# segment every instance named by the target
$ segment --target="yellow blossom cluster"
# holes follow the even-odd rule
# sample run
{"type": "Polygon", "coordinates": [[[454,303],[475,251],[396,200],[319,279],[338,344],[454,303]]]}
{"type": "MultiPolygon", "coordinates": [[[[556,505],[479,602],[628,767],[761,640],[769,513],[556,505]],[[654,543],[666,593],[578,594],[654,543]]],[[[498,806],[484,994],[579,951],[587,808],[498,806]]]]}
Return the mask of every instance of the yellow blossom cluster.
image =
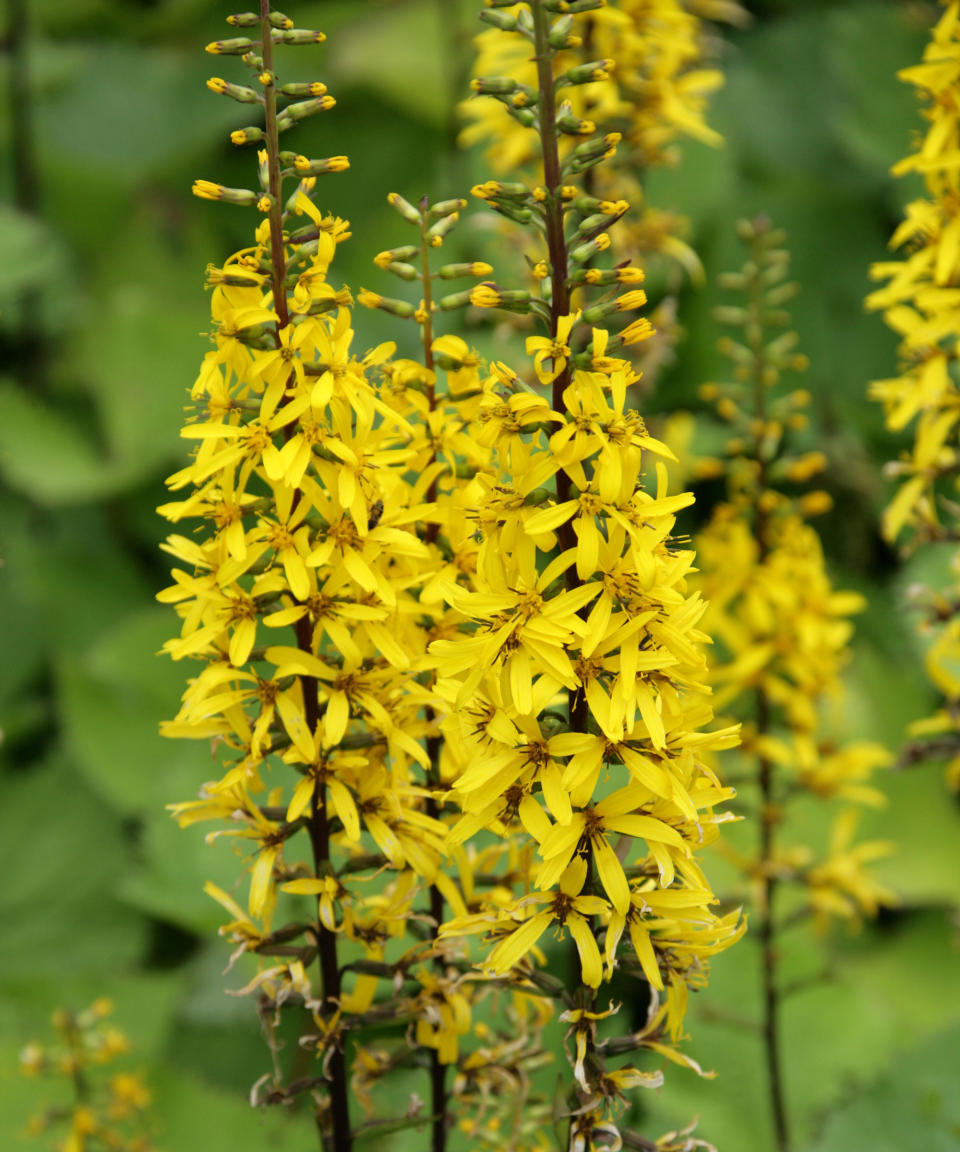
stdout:
{"type": "MultiPolygon", "coordinates": [[[[887,470],[900,484],[883,517],[884,535],[891,541],[904,539],[909,550],[929,542],[955,547],[960,535],[956,503],[956,478],[960,469],[960,390],[957,383],[958,342],[960,323],[957,293],[960,258],[960,4],[950,2],[935,25],[921,63],[901,70],[897,75],[917,91],[928,126],[909,155],[892,167],[895,176],[916,173],[923,178],[926,194],[910,203],[889,244],[903,253],[902,259],[882,261],[871,267],[871,278],[886,282],[867,297],[867,308],[881,310],[887,324],[900,338],[900,372],[896,377],[871,383],[870,396],[883,404],[888,429],[900,434],[913,425],[913,444],[887,470]]],[[[922,628],[933,636],[925,657],[929,678],[944,698],[944,706],[932,717],[912,726],[918,743],[908,750],[907,759],[948,758],[950,782],[960,789],[960,682],[956,670],[960,645],[959,582],[944,590],[915,589],[916,606],[922,614],[922,628]]],[[[951,564],[957,573],[960,563],[955,555],[951,564]]]]}
{"type": "MultiPolygon", "coordinates": [[[[666,491],[668,447],[652,438],[630,400],[640,377],[618,351],[652,335],[648,319],[632,319],[615,335],[604,322],[645,304],[638,267],[598,267],[626,201],[609,211],[575,181],[616,153],[617,133],[589,134],[562,160],[556,142],[564,120],[552,63],[574,21],[535,0],[519,7],[515,30],[536,55],[542,183],[487,181],[482,199],[547,237],[528,289],[506,289],[489,280],[442,297],[437,281],[493,273],[482,261],[430,266],[465,202],[388,199],[416,236],[375,256],[378,268],[418,287],[414,303],[362,289],[358,302],[418,324],[423,355],[397,359],[393,345],[355,352],[351,293],[331,283],[331,263],[350,226],[315,207],[316,176],[345,168],[344,156],[315,161],[278,148],[279,132],[333,104],[323,85],[281,85],[272,64],[274,44],[320,42],[277,12],[230,17],[261,35],[215,42],[209,50],[242,56],[260,89],[237,89],[263,106],[265,127],[234,143],[261,142],[258,192],[197,181],[198,196],[255,207],[264,215],[251,246],[209,271],[214,326],[183,435],[193,446],[191,462],[168,480],[173,497],[160,511],[192,532],[169,537],[174,582],[158,596],[180,614],[180,634],[164,646],[170,657],[200,662],[166,735],[211,741],[224,774],[172,809],[182,825],[213,821],[244,857],[250,880],[245,901],[207,885],[231,919],[220,931],[258,963],[243,992],[257,994],[268,1033],[286,1002],[310,1011],[316,1030],[300,1042],[319,1059],[321,1074],[286,1083],[278,1067],[254,1087],[255,1100],[278,1104],[310,1091],[321,1130],[334,1152],[347,1152],[356,1136],[431,1123],[434,1147],[443,1147],[452,1109],[475,1145],[540,1148],[552,1104],[530,1081],[546,1057],[540,1035],[552,1021],[567,1026],[572,1068],[568,1145],[577,1152],[610,1140],[629,1091],[661,1083],[660,1067],[607,1066],[607,1059],[637,1053],[700,1070],[680,1049],[689,992],[705,982],[710,956],[733,943],[746,927],[737,909],[721,912],[698,857],[726,816],[716,809],[731,797],[704,758],[737,742],[736,726],[713,729],[700,596],[688,586],[695,556],[674,534],[676,516],[693,497],[666,491]],[[531,314],[546,330],[527,339],[524,369],[484,364],[461,337],[433,332],[437,315],[471,305],[531,314]],[[351,1122],[349,1096],[375,1114],[374,1087],[391,1071],[427,1066],[431,1111],[351,1122]],[[638,980],[649,1017],[641,1030],[615,1038],[596,991],[618,971],[638,980]],[[581,974],[573,986],[549,972],[546,932],[572,940],[581,974]],[[571,306],[571,290],[611,288],[592,308],[571,306]]],[[[578,0],[579,16],[601,18],[598,5],[578,0]]]]}
{"type": "MultiPolygon", "coordinates": [[[[693,499],[667,490],[668,447],[652,437],[631,402],[639,377],[618,350],[650,335],[650,321],[637,319],[613,336],[603,320],[643,305],[642,272],[625,264],[609,270],[595,265],[612,246],[606,229],[630,208],[624,201],[608,214],[575,182],[615,154],[619,136],[589,127],[570,151],[558,147],[567,114],[558,77],[589,86],[556,61],[598,11],[592,4],[553,19],[549,4],[537,0],[513,10],[484,13],[502,34],[514,37],[516,57],[536,60],[529,104],[538,108],[526,155],[541,154],[537,184],[491,180],[475,189],[483,200],[539,237],[530,290],[487,284],[469,294],[474,305],[533,313],[547,333],[526,338],[527,365],[493,364],[470,436],[492,455],[462,489],[463,510],[477,546],[475,565],[437,581],[436,591],[463,623],[429,646],[443,728],[442,776],[452,782],[447,798],[460,814],[447,837],[456,846],[490,834],[519,848],[529,863],[517,886],[504,886],[441,929],[441,936],[483,935],[480,967],[490,980],[549,989],[562,1001],[574,1078],[567,1145],[576,1151],[619,1140],[618,1116],[632,1089],[661,1084],[662,1070],[642,1067],[637,1052],[698,1068],[680,1049],[689,992],[705,982],[709,957],[734,942],[745,928],[737,909],[721,914],[697,855],[726,817],[716,809],[731,796],[704,761],[707,753],[736,743],[736,727],[713,730],[700,621],[706,606],[688,584],[695,556],[674,537],[676,517],[693,499]],[[617,1009],[600,1009],[597,991],[619,971],[639,980],[650,1009],[646,1027],[625,1037],[612,1037],[617,1009]],[[568,942],[578,961],[579,979],[572,986],[549,975],[548,937],[568,942]],[[571,291],[594,284],[614,289],[599,306],[572,308],[571,291]],[[608,1068],[607,1058],[630,1054],[637,1062],[608,1068]]],[[[475,90],[493,92],[500,78],[479,77],[475,90]]]]}
{"type": "MultiPolygon", "coordinates": [[[[826,456],[820,451],[796,452],[791,430],[805,426],[809,394],[802,390],[783,393],[777,387],[783,372],[805,367],[805,358],[795,353],[796,333],[773,331],[790,320],[782,305],[796,288],[786,280],[789,256],[783,245],[786,236],[763,219],[739,225],[751,259],[741,272],[725,276],[726,284],[744,293],[744,306],[719,309],[720,318],[744,332],[741,342],[727,337],[722,343],[734,358],[736,382],[704,388],[733,433],[727,445],[727,495],[696,542],[701,572],[697,583],[710,604],[705,625],[719,645],[711,673],[717,707],[745,721],[743,750],[765,766],[770,779],[764,819],[776,825],[785,819],[782,805],[797,791],[852,804],[882,805],[883,794],[868,782],[873,771],[889,761],[885,748],[871,741],[855,741],[837,747],[828,732],[824,705],[838,692],[853,630],[849,617],[865,607],[862,595],[832,588],[819,537],[806,518],[830,507],[826,492],[803,492],[808,480],[827,466],[826,456]]],[[[887,845],[866,844],[849,857],[847,837],[833,838],[846,862],[815,861],[811,849],[777,849],[783,858],[776,867],[778,879],[806,884],[806,900],[817,917],[870,915],[893,898],[854,859],[866,862],[887,851],[887,845]],[[834,876],[837,888],[830,892],[826,877],[834,876]]],[[[744,859],[745,872],[763,887],[773,867],[769,859],[744,859]]],[[[845,827],[851,818],[843,811],[836,818],[836,828],[845,827]]],[[[702,471],[716,472],[719,460],[700,463],[702,471]]]]}
{"type": "MultiPolygon", "coordinates": [[[[214,342],[190,394],[193,410],[182,434],[193,446],[192,461],[167,481],[173,496],[160,513],[192,532],[172,535],[165,546],[176,562],[171,586],[158,595],[181,616],[180,634],[164,646],[170,657],[200,662],[164,735],[210,741],[224,767],[222,778],[205,783],[198,798],[170,806],[182,827],[215,820],[209,839],[229,837],[245,859],[250,884],[243,904],[212,883],[206,890],[230,915],[221,933],[257,960],[257,971],[242,989],[278,1014],[286,1002],[311,1011],[317,1031],[301,1040],[321,1063],[322,1074],[285,1083],[279,1065],[253,1089],[257,1102],[282,1103],[305,1091],[313,1094],[318,1122],[336,1150],[348,1149],[357,1130],[350,1119],[349,1082],[364,1110],[375,1111],[372,1089],[385,1073],[428,1063],[435,1111],[390,1123],[447,1129],[446,1069],[454,1065],[467,1102],[479,1093],[496,1099],[496,1074],[480,1061],[463,1077],[472,1053],[461,1045],[472,1029],[474,988],[458,958],[458,942],[437,939],[445,908],[465,916],[480,898],[481,876],[519,866],[508,849],[451,851],[441,810],[446,784],[440,769],[438,705],[427,649],[432,640],[455,632],[463,618],[441,599],[450,574],[471,572],[478,552],[460,495],[462,477],[487,467],[490,454],[471,434],[484,391],[477,356],[460,337],[431,335],[432,301],[392,311],[418,319],[425,337],[425,363],[395,358],[393,344],[356,353],[350,293],[330,283],[331,263],[350,226],[315,207],[316,175],[347,166],[279,151],[277,137],[289,108],[277,111],[277,94],[298,98],[304,85],[279,85],[273,68],[242,38],[213,43],[211,51],[241,53],[262,87],[266,127],[259,159],[260,195],[199,181],[196,194],[265,210],[253,244],[209,271],[214,342]],[[361,1042],[370,1025],[380,1031],[379,1047],[361,1042]],[[285,179],[296,181],[291,195],[281,195],[285,179]]],[[[509,1032],[490,1031],[491,1044],[511,1043],[517,1068],[540,1059],[543,1013],[517,988],[510,991],[509,1032]]],[[[457,199],[424,208],[423,244],[438,248],[463,203],[457,199]]],[[[259,48],[280,41],[316,43],[319,34],[288,29],[279,13],[261,19],[259,48]]],[[[409,278],[413,253],[400,250],[377,257],[378,264],[409,278]]],[[[472,265],[438,270],[441,277],[490,271],[472,265]]],[[[417,211],[396,196],[393,205],[408,218],[417,211]]]]}
{"type": "Polygon", "coordinates": [[[108,1077],[99,1070],[129,1052],[129,1045],[125,1035],[109,1021],[114,1006],[108,998],[100,998],[79,1014],[59,1010],[51,1017],[57,1040],[50,1044],[29,1043],[19,1054],[23,1075],[57,1077],[69,1085],[73,1100],[70,1104],[52,1105],[30,1120],[28,1133],[35,1136],[49,1131],[58,1133],[57,1152],[90,1152],[102,1148],[125,1152],[149,1152],[153,1145],[146,1135],[146,1114],[151,1102],[151,1095],[139,1073],[118,1070],[108,1077]]]}
{"type": "Polygon", "coordinates": [[[865,607],[860,594],[835,590],[828,575],[820,539],[806,518],[830,508],[829,496],[823,491],[803,492],[808,482],[828,465],[824,452],[796,450],[794,434],[806,427],[809,392],[779,390],[782,373],[805,368],[806,358],[796,353],[797,333],[777,330],[790,324],[785,304],[797,289],[786,279],[789,261],[784,234],[763,217],[737,225],[749,257],[741,271],[724,275],[723,285],[741,295],[742,302],[717,309],[717,318],[738,332],[720,342],[733,361],[733,380],[701,389],[731,431],[724,459],[700,460],[695,469],[705,476],[725,476],[727,493],[695,541],[700,572],[695,585],[711,603],[703,624],[718,644],[709,679],[716,689],[716,708],[744,723],[741,753],[736,772],[746,799],[758,811],[758,838],[753,851],[728,852],[749,886],[758,942],[762,949],[762,1028],[776,1149],[789,1149],[789,1120],[779,1043],[780,925],[810,916],[823,929],[832,916],[854,924],[896,900],[872,874],[869,865],[892,849],[885,841],[854,842],[861,805],[882,805],[884,796],[871,782],[872,773],[889,762],[888,751],[873,741],[835,743],[825,705],[838,691],[852,631],[850,616],[865,607]],[[782,842],[791,837],[794,802],[803,797],[843,804],[821,822],[829,828],[824,845],[782,842]]]}

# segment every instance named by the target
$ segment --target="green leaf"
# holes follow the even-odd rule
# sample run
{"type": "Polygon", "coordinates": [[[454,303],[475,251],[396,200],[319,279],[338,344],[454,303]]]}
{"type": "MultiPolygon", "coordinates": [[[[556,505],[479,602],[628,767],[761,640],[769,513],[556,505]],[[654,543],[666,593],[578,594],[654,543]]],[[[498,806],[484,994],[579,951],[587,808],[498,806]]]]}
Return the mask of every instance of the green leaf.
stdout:
{"type": "Polygon", "coordinates": [[[212,136],[239,123],[234,103],[209,93],[203,98],[205,79],[210,75],[210,62],[200,51],[187,53],[163,48],[91,40],[83,45],[85,61],[76,83],[64,85],[41,102],[37,110],[37,136],[46,152],[59,163],[82,161],[86,167],[109,171],[113,180],[136,181],[169,168],[209,143],[212,136]]]}
{"type": "Polygon", "coordinates": [[[919,61],[929,37],[929,24],[906,6],[879,6],[873,3],[855,3],[840,7],[826,14],[824,40],[827,57],[843,93],[843,103],[831,123],[840,143],[854,159],[885,182],[891,163],[909,151],[911,133],[922,125],[913,86],[897,80],[896,72],[919,61]],[[864,50],[865,28],[869,28],[869,51],[864,50]]]}
{"type": "Polygon", "coordinates": [[[0,840],[0,871],[6,879],[0,891],[0,921],[5,926],[0,938],[0,978],[62,972],[66,963],[74,975],[86,973],[115,974],[139,955],[143,945],[143,920],[120,903],[116,892],[129,864],[127,848],[120,822],[101,806],[65,762],[56,760],[29,774],[4,781],[4,835],[0,840]]]}
{"type": "Polygon", "coordinates": [[[162,607],[148,607],[124,617],[83,655],[65,652],[59,661],[58,682],[61,709],[67,735],[84,775],[118,811],[135,816],[192,795],[210,771],[210,755],[204,742],[164,739],[158,732],[159,721],[174,715],[192,665],[174,662],[157,652],[164,641],[177,631],[176,615],[162,607]]]}
{"type": "Polygon", "coordinates": [[[858,1088],[857,1093],[828,1114],[820,1137],[810,1145],[809,1152],[841,1152],[869,1148],[871,1152],[900,1152],[914,1147],[927,1152],[956,1152],[960,1147],[960,1101],[956,1089],[957,1054],[960,1049],[960,1028],[955,1027],[939,1034],[923,1045],[897,1054],[888,1071],[870,1086],[858,1088]]]}
{"type": "Polygon", "coordinates": [[[55,279],[62,271],[63,251],[53,232],[38,219],[17,210],[8,204],[0,204],[0,313],[7,312],[16,294],[26,290],[39,289],[55,279]]]}
{"type": "MultiPolygon", "coordinates": [[[[960,974],[947,910],[908,916],[889,927],[870,927],[853,939],[836,936],[819,941],[801,927],[779,939],[786,981],[816,974],[822,969],[825,957],[831,957],[832,979],[815,983],[785,1000],[781,1017],[786,1098],[797,1143],[803,1145],[813,1134],[815,1117],[826,1107],[838,1101],[851,1077],[862,1079],[880,1073],[893,1049],[931,1036],[950,1022],[960,1020],[960,974]]],[[[699,1113],[698,1134],[720,1147],[738,1148],[738,1152],[768,1152],[774,1146],[766,1090],[766,1069],[759,1035],[741,1025],[760,1018],[760,948],[750,933],[741,943],[712,961],[711,983],[693,1000],[687,1027],[693,1039],[687,1050],[705,1067],[717,1070],[717,1079],[705,1082],[669,1066],[661,1107],[656,1108],[656,1131],[683,1124],[699,1113]]],[[[851,1150],[871,1147],[868,1142],[850,1144],[851,1150]]]]}
{"type": "Polygon", "coordinates": [[[210,326],[208,301],[203,290],[203,270],[211,239],[185,230],[178,234],[175,247],[161,215],[142,210],[118,227],[101,262],[97,288],[98,312],[96,323],[79,332],[70,354],[70,363],[95,398],[102,430],[112,457],[122,463],[123,475],[131,481],[147,477],[169,462],[185,463],[188,448],[178,436],[190,390],[209,344],[200,333],[210,326]]]}
{"type": "Polygon", "coordinates": [[[123,470],[104,458],[78,420],[43,404],[10,384],[0,383],[0,470],[9,484],[42,504],[51,506],[75,504],[104,498],[122,489],[129,479],[123,470]]]}
{"type": "MultiPolygon", "coordinates": [[[[432,124],[442,124],[448,114],[450,61],[456,57],[455,45],[459,44],[459,25],[455,15],[443,22],[436,0],[414,0],[408,3],[378,7],[354,23],[337,30],[335,72],[337,80],[365,86],[382,96],[393,111],[400,111],[432,124]]],[[[385,144],[388,136],[384,132],[382,139],[385,144]]]]}

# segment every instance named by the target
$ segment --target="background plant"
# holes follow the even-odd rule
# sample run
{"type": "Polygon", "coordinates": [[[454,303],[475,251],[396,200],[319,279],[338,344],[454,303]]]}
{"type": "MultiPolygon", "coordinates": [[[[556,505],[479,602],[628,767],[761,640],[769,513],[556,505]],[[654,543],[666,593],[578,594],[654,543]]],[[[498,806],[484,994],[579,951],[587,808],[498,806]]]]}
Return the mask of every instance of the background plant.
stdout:
{"type": "MultiPolygon", "coordinates": [[[[211,143],[236,122],[235,110],[203,89],[210,65],[195,50],[209,35],[209,7],[198,0],[136,8],[100,0],[47,3],[31,4],[26,44],[37,195],[30,218],[4,211],[0,460],[5,492],[0,511],[4,565],[0,595],[5,653],[0,672],[4,776],[5,934],[0,956],[0,1122],[5,1138],[41,1106],[43,1084],[19,1079],[18,1054],[56,1004],[91,1002],[106,982],[149,1069],[166,1147],[233,1148],[249,1129],[243,1094],[262,1066],[261,1040],[250,1032],[247,1005],[222,996],[223,942],[211,941],[221,910],[201,890],[209,871],[223,885],[236,871],[231,854],[171,825],[161,805],[212,774],[206,750],[150,735],[181,689],[179,668],[148,655],[170,634],[167,610],[143,608],[167,579],[157,558],[156,491],[182,457],[178,431],[183,396],[168,384],[195,374],[204,264],[247,243],[248,219],[184,198],[198,171],[239,186],[249,161],[225,141],[215,161],[211,143]],[[13,335],[16,294],[35,287],[46,363],[44,403],[13,335]]],[[[858,621],[844,720],[847,734],[898,741],[907,721],[933,710],[910,631],[900,617],[901,589],[925,575],[921,552],[899,568],[874,528],[888,492],[878,470],[901,446],[862,405],[862,380],[890,376],[896,339],[861,311],[865,268],[881,251],[913,191],[886,174],[918,121],[910,87],[890,81],[896,69],[920,60],[936,8],[851,2],[820,6],[753,5],[753,27],[726,33],[725,86],[713,95],[709,122],[727,141],[722,150],[686,142],[680,167],[649,173],[650,201],[690,215],[692,242],[711,275],[702,291],[680,290],[685,354],[662,380],[663,407],[697,409],[695,453],[713,455],[728,434],[696,396],[701,383],[722,375],[709,311],[719,301],[711,273],[739,261],[732,222],[763,209],[789,229],[803,292],[793,306],[794,324],[812,364],[805,381],[830,464],[822,480],[836,507],[817,523],[838,585],[864,590],[870,605],[858,621]]],[[[955,1046],[948,1034],[956,967],[942,910],[956,900],[955,817],[934,772],[891,778],[888,810],[864,817],[863,835],[898,839],[902,851],[880,874],[905,897],[904,911],[853,941],[835,940],[836,979],[796,997],[784,1012],[787,1043],[801,1071],[792,1085],[801,1146],[821,1109],[843,1097],[847,1074],[865,1088],[823,1127],[820,1147],[847,1147],[866,1132],[900,1144],[949,1123],[950,1072],[955,1046]]],[[[300,17],[339,38],[328,81],[354,150],[378,150],[392,187],[415,205],[433,178],[448,127],[449,43],[470,38],[475,6],[463,5],[465,33],[437,24],[435,3],[351,3],[301,6],[300,17]]],[[[730,965],[715,960],[710,990],[694,1000],[696,1055],[707,1068],[724,1063],[741,1088],[735,1102],[722,1095],[722,1082],[669,1077],[661,1099],[679,1125],[695,1111],[718,1143],[750,1148],[764,1107],[754,1038],[718,1018],[717,1010],[748,1005],[757,980],[745,945],[730,965]]],[[[337,176],[335,212],[349,216],[366,242],[341,246],[337,265],[345,282],[377,289],[369,258],[397,242],[397,217],[364,171],[337,176]]],[[[370,314],[371,340],[394,339],[413,357],[420,341],[386,314],[370,314]]],[[[284,1113],[261,1114],[258,1131],[278,1147],[293,1146],[284,1113]]],[[[704,480],[695,505],[706,515],[719,490],[704,480]]],[[[3,136],[5,189],[13,188],[10,134],[3,136]]],[[[464,190],[490,174],[477,160],[461,182],[464,190]]],[[[477,327],[470,342],[489,355],[492,339],[477,327]]],[[[488,256],[471,239],[463,260],[488,256]]],[[[321,155],[306,126],[302,149],[321,155]]],[[[797,975],[809,959],[798,938],[797,975]]]]}
{"type": "Polygon", "coordinates": [[[24,1076],[63,1081],[58,1090],[49,1090],[47,1107],[30,1118],[27,1132],[63,1152],[94,1152],[99,1149],[121,1152],[150,1152],[150,1093],[140,1073],[116,1067],[117,1060],[127,1054],[129,1046],[126,1036],[109,1019],[114,1008],[108,999],[102,997],[78,1014],[60,1009],[51,1016],[55,1039],[27,1044],[19,1055],[24,1076]]]}
{"type": "Polygon", "coordinates": [[[741,269],[720,276],[732,302],[716,309],[716,318],[732,332],[719,342],[731,361],[731,381],[705,384],[701,391],[731,430],[724,457],[694,461],[695,474],[724,476],[727,494],[696,539],[701,574],[698,583],[710,605],[706,618],[718,645],[710,670],[718,709],[744,721],[739,760],[723,778],[735,782],[755,846],[728,850],[747,888],[753,941],[761,953],[762,1013],[756,1029],[764,1051],[774,1141],[780,1150],[791,1147],[790,1083],[794,1067],[780,1035],[783,1000],[831,974],[829,966],[788,982],[782,976],[790,932],[810,920],[821,936],[835,919],[852,927],[896,904],[896,894],[873,877],[871,864],[895,850],[891,841],[858,841],[859,806],[882,807],[886,799],[873,774],[892,760],[889,751],[876,741],[836,739],[841,679],[853,631],[851,616],[867,607],[862,595],[832,588],[819,538],[809,519],[830,510],[830,496],[822,490],[804,491],[828,463],[822,450],[802,450],[803,443],[817,442],[806,412],[812,398],[805,389],[783,390],[782,379],[807,368],[786,307],[800,287],[787,279],[789,260],[785,233],[762,216],[736,225],[748,257],[741,269]],[[822,813],[816,842],[797,841],[793,827],[798,806],[806,803],[822,813]]]}

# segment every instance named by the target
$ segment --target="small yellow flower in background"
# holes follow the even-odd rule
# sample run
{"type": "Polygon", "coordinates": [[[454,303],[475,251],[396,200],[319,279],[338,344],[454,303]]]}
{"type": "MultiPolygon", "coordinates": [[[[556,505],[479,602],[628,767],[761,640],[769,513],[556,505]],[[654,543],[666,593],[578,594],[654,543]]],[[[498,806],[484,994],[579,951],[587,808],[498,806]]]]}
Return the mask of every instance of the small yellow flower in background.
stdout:
{"type": "Polygon", "coordinates": [[[129,1045],[123,1033],[107,1022],[113,1011],[112,1001],[102,997],[79,1014],[58,1009],[51,1018],[57,1037],[49,1044],[30,1043],[20,1053],[21,1070],[27,1076],[56,1078],[64,1082],[57,1095],[61,1099],[30,1119],[28,1134],[58,1133],[58,1149],[74,1152],[94,1152],[102,1148],[128,1152],[149,1152],[154,1145],[147,1138],[152,1097],[141,1074],[130,1071],[114,1072],[111,1076],[100,1070],[128,1051],[129,1045]]]}
{"type": "Polygon", "coordinates": [[[723,347],[733,359],[735,382],[705,385],[700,394],[731,427],[724,460],[709,460],[708,475],[726,474],[726,497],[696,540],[700,573],[694,581],[709,603],[703,624],[718,643],[710,675],[717,709],[744,724],[738,771],[752,779],[760,824],[754,849],[738,853],[725,848],[752,892],[753,928],[765,943],[762,974],[764,993],[761,1031],[770,1075],[770,1103],[777,1148],[789,1148],[789,1120],[779,1044],[779,912],[787,889],[794,889],[818,930],[835,917],[855,925],[896,901],[895,894],[871,877],[868,865],[891,850],[889,843],[854,841],[858,812],[826,813],[822,821],[833,829],[826,849],[819,855],[806,843],[792,843],[792,805],[800,796],[872,806],[883,805],[885,796],[871,781],[876,770],[888,766],[891,754],[879,744],[861,740],[838,746],[832,738],[827,705],[838,693],[853,631],[850,616],[866,607],[860,594],[835,590],[828,576],[820,538],[804,518],[829,509],[828,493],[793,491],[829,466],[823,451],[794,452],[795,413],[809,402],[809,394],[778,389],[781,374],[801,367],[792,331],[773,336],[771,330],[790,322],[780,305],[796,288],[786,281],[789,260],[784,233],[761,219],[739,222],[738,233],[748,249],[748,263],[730,277],[744,292],[744,305],[717,309],[717,320],[739,330],[737,339],[724,338],[723,347]]]}

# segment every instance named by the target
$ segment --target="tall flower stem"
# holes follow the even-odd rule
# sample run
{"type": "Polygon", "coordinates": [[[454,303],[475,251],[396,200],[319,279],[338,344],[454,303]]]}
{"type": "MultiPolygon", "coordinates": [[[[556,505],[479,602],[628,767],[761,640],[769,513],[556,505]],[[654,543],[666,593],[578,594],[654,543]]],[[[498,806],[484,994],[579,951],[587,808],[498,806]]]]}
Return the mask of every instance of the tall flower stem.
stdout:
{"type": "MultiPolygon", "coordinates": [[[[777,882],[771,866],[775,851],[775,827],[778,821],[773,764],[765,754],[758,756],[756,779],[760,797],[760,836],[759,849],[762,872],[758,935],[762,956],[762,1032],[770,1103],[778,1152],[788,1152],[790,1146],[781,1060],[775,905],[777,882]]],[[[764,446],[766,418],[766,361],[762,320],[764,286],[758,275],[752,279],[748,304],[748,332],[755,334],[749,341],[753,357],[753,399],[757,432],[754,442],[754,457],[757,467],[757,496],[754,509],[754,535],[758,551],[758,562],[762,565],[770,553],[769,524],[764,499],[768,484],[767,458],[764,446]]],[[[756,692],[756,731],[759,738],[769,733],[771,723],[771,704],[762,685],[756,692]]]]}
{"type": "MultiPolygon", "coordinates": [[[[268,158],[268,176],[271,204],[269,213],[273,301],[278,320],[278,347],[280,330],[289,324],[285,284],[286,272],[282,217],[282,184],[280,168],[276,89],[272,79],[265,87],[265,141],[268,158]]],[[[326,1067],[329,1080],[331,1131],[320,1130],[326,1152],[350,1152],[351,1140],[347,1075],[344,1051],[336,1042],[326,1067]]],[[[339,1011],[341,977],[337,954],[337,936],[320,922],[318,910],[316,930],[324,1012],[331,1015],[339,1011]]],[[[326,784],[319,774],[315,783],[309,829],[315,873],[318,877],[328,874],[331,869],[329,824],[326,803],[326,784]]],[[[317,679],[304,673],[300,678],[306,723],[311,733],[315,733],[320,722],[317,679]]],[[[269,0],[260,0],[261,47],[264,73],[273,77],[273,44],[269,0]]],[[[295,624],[297,647],[313,656],[312,628],[309,615],[304,615],[295,624]]]]}
{"type": "MultiPolygon", "coordinates": [[[[424,318],[421,325],[424,365],[431,377],[428,387],[428,402],[431,413],[436,405],[436,389],[433,377],[434,368],[433,341],[433,288],[430,267],[430,244],[428,232],[427,200],[425,196],[420,204],[421,264],[424,318]]],[[[429,1063],[431,1090],[431,1152],[446,1152],[448,1097],[446,1083],[446,1066],[441,1062],[439,1048],[430,1048],[429,1063]]],[[[433,789],[439,785],[441,742],[439,735],[432,735],[427,738],[427,751],[430,761],[428,788],[433,789]]],[[[434,940],[444,920],[444,901],[442,893],[435,885],[430,885],[429,898],[434,940]]],[[[440,807],[431,791],[426,801],[426,812],[433,819],[439,819],[440,807]]],[[[435,520],[426,527],[426,541],[432,543],[436,540],[440,525],[435,520]]],[[[435,476],[428,489],[427,500],[432,505],[436,502],[437,480],[435,476]]],[[[442,957],[437,955],[434,962],[441,971],[445,966],[442,957]]],[[[433,709],[427,709],[428,721],[434,721],[433,709]]]]}
{"type": "MultiPolygon", "coordinates": [[[[551,336],[556,334],[559,320],[570,313],[570,293],[568,283],[569,254],[565,235],[562,202],[562,179],[556,123],[556,92],[549,36],[549,15],[541,0],[532,0],[531,8],[534,24],[539,97],[538,106],[538,127],[541,144],[543,176],[546,195],[544,209],[551,290],[550,326],[551,336]]],[[[564,394],[571,380],[570,359],[552,383],[552,407],[559,412],[565,412],[564,394]]],[[[587,702],[583,692],[577,692],[570,701],[570,722],[572,731],[583,731],[587,715],[587,702]]],[[[566,472],[562,468],[556,473],[557,503],[570,500],[571,481],[566,472]]],[[[572,521],[566,521],[558,530],[561,551],[577,546],[572,521]]],[[[576,569],[571,567],[566,570],[567,587],[572,589],[579,585],[576,569]]]]}
{"type": "MultiPolygon", "coordinates": [[[[562,201],[562,177],[556,121],[556,93],[551,48],[549,42],[550,18],[542,0],[531,0],[534,28],[539,97],[538,102],[538,126],[542,152],[543,179],[546,196],[544,207],[551,293],[550,322],[551,337],[556,335],[560,318],[570,314],[570,294],[568,282],[569,253],[565,234],[562,201]]],[[[569,718],[571,732],[587,732],[588,705],[585,693],[579,690],[569,693],[569,718]]],[[[571,381],[571,363],[569,357],[566,365],[552,383],[552,407],[558,412],[566,412],[564,394],[571,381]]],[[[576,995],[577,1006],[589,1012],[595,1011],[597,996],[582,973],[576,995]]],[[[560,550],[566,551],[577,547],[572,520],[567,520],[558,530],[560,550]]],[[[557,503],[570,500],[571,479],[563,468],[556,472],[557,503]]],[[[591,845],[587,852],[587,868],[586,891],[590,891],[595,881],[591,845]]],[[[566,569],[566,585],[572,590],[580,584],[575,565],[566,569]]],[[[592,1060],[592,1032],[587,1041],[587,1061],[592,1060]]],[[[591,918],[591,931],[596,931],[591,918]]]]}

